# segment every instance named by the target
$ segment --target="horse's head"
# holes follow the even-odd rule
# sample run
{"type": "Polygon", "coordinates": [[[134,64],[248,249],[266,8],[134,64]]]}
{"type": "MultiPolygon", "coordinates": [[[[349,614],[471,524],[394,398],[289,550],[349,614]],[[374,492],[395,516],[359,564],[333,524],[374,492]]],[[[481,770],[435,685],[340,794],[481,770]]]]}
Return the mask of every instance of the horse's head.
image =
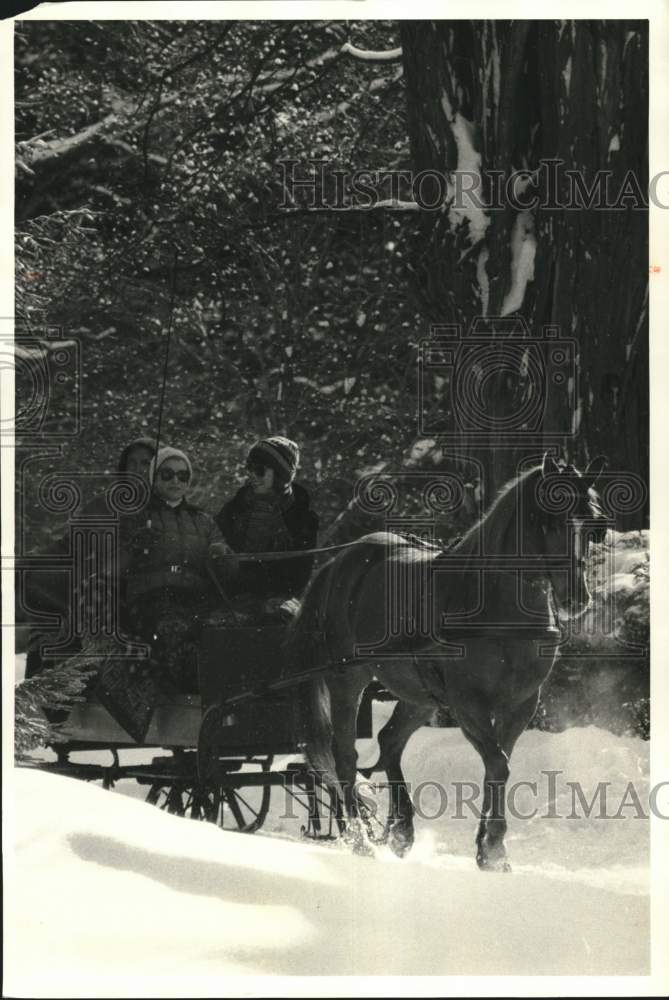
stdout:
{"type": "Polygon", "coordinates": [[[603,457],[595,458],[582,473],[570,465],[560,465],[547,453],[535,481],[534,506],[529,522],[534,528],[534,548],[536,553],[544,556],[546,573],[558,608],[568,618],[574,618],[585,612],[591,600],[586,580],[585,565],[589,541],[602,541],[609,525],[599,505],[594,485],[606,465],[603,457]]]}

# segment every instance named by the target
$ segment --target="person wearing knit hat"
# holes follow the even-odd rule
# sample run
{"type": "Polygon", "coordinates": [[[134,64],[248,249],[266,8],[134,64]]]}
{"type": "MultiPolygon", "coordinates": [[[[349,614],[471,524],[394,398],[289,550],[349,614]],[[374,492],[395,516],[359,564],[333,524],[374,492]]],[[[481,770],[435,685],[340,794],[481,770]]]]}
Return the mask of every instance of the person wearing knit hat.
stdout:
{"type": "MultiPolygon", "coordinates": [[[[159,471],[161,467],[171,459],[176,461],[168,463],[177,467],[180,463],[184,465],[188,475],[188,480],[181,480],[185,483],[189,483],[192,478],[193,472],[191,463],[189,458],[182,450],[169,446],[164,446],[159,449],[157,454],[150,463],[148,476],[150,485],[156,489],[156,475],[159,471]]],[[[185,487],[181,492],[185,495],[185,487]]]]}
{"type": "MultiPolygon", "coordinates": [[[[305,488],[294,481],[299,464],[300,450],[296,443],[284,436],[271,436],[255,443],[248,453],[247,462],[248,481],[223,507],[216,518],[221,534],[233,552],[288,552],[314,548],[317,543],[318,517],[311,507],[309,495],[305,488]]],[[[228,576],[228,590],[234,596],[249,595],[256,598],[295,597],[304,589],[313,569],[313,556],[283,560],[236,563],[230,559],[233,570],[228,576]]]]}
{"type": "Polygon", "coordinates": [[[247,461],[247,467],[252,468],[254,464],[273,470],[276,481],[284,487],[293,481],[299,465],[300,454],[298,445],[289,439],[281,436],[273,436],[257,442],[250,450],[247,461]]]}

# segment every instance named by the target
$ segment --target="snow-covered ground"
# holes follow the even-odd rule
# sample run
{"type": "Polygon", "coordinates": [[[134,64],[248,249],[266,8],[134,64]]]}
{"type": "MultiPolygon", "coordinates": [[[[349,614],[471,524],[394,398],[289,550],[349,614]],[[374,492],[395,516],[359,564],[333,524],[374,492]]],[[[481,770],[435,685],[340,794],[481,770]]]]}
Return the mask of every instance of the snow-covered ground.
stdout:
{"type": "MultiPolygon", "coordinates": [[[[373,858],[353,856],[343,845],[306,842],[299,837],[304,816],[286,820],[284,793],[276,789],[264,831],[253,836],[225,832],[211,825],[171,816],[137,799],[147,791],[128,781],[117,785],[117,795],[75,780],[24,769],[16,771],[14,882],[8,885],[11,903],[5,989],[12,995],[174,996],[235,994],[248,989],[231,976],[377,975],[381,976],[514,975],[643,975],[649,972],[648,822],[628,807],[617,820],[598,817],[546,818],[547,810],[565,817],[572,811],[571,782],[579,782],[589,802],[598,782],[607,782],[607,812],[616,813],[630,780],[648,809],[648,744],[592,728],[549,734],[534,731],[523,734],[513,756],[511,782],[534,781],[538,787],[518,789],[517,810],[538,813],[532,820],[510,817],[507,843],[513,874],[480,873],[474,861],[475,818],[465,806],[454,817],[458,782],[480,781],[481,764],[458,730],[422,729],[412,738],[405,755],[406,774],[426,818],[447,807],[438,819],[418,818],[415,850],[402,862],[380,849],[373,858]],[[551,791],[546,771],[560,772],[551,791]]],[[[373,741],[360,741],[362,760],[373,757],[373,741]]],[[[392,706],[377,705],[377,727],[392,706]]]]}

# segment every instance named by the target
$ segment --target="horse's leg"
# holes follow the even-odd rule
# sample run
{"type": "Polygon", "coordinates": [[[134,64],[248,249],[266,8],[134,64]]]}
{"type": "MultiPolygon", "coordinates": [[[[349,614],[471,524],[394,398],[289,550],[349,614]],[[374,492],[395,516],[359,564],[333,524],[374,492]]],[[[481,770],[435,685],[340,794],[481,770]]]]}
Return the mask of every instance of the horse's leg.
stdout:
{"type": "Polygon", "coordinates": [[[355,675],[352,667],[347,676],[342,678],[329,678],[327,682],[330,694],[330,708],[333,732],[332,750],[336,768],[337,777],[354,845],[357,850],[364,850],[367,845],[363,829],[360,823],[356,788],[357,772],[356,728],[358,711],[363,692],[371,677],[371,672],[365,671],[355,675]]]}
{"type": "MultiPolygon", "coordinates": [[[[539,698],[538,690],[520,704],[495,715],[495,731],[500,745],[509,760],[518,739],[528,726],[536,710],[539,698]]],[[[497,832],[492,828],[488,838],[493,848],[497,832]]],[[[502,837],[506,830],[506,822],[503,823],[502,837]]],[[[504,809],[505,800],[502,804],[504,809]]]]}
{"type": "Polygon", "coordinates": [[[390,718],[378,735],[379,749],[379,759],[376,765],[361,772],[367,777],[376,770],[385,770],[389,786],[389,814],[384,838],[395,853],[403,857],[410,849],[414,840],[413,815],[414,810],[401,767],[402,754],[410,738],[417,729],[428,721],[434,712],[433,706],[417,705],[399,700],[390,718]]]}
{"type": "Polygon", "coordinates": [[[435,711],[434,707],[425,705],[421,706],[398,699],[390,717],[378,733],[379,757],[375,764],[359,769],[359,773],[365,778],[370,778],[372,774],[378,771],[388,772],[387,761],[389,755],[395,755],[399,752],[400,756],[410,737],[417,728],[427,723],[435,711]]]}
{"type": "Polygon", "coordinates": [[[475,707],[470,703],[464,706],[454,700],[453,707],[464,735],[479,753],[485,767],[483,806],[476,840],[477,848],[477,862],[480,868],[504,871],[511,870],[506,858],[504,839],[506,831],[505,804],[505,793],[509,772],[508,754],[498,740],[491,714],[483,704],[475,707]]]}
{"type": "Polygon", "coordinates": [[[519,705],[495,716],[493,730],[496,737],[491,741],[486,734],[482,739],[479,732],[473,737],[463,730],[482,756],[486,770],[482,816],[477,836],[477,861],[480,867],[496,870],[510,871],[510,866],[506,858],[504,839],[507,829],[506,814],[506,784],[509,773],[509,762],[515,743],[527,726],[536,710],[538,699],[538,692],[519,705]]]}
{"type": "Polygon", "coordinates": [[[509,758],[520,735],[525,731],[535,712],[539,701],[539,690],[519,705],[501,714],[495,721],[495,729],[500,743],[509,758]]]}

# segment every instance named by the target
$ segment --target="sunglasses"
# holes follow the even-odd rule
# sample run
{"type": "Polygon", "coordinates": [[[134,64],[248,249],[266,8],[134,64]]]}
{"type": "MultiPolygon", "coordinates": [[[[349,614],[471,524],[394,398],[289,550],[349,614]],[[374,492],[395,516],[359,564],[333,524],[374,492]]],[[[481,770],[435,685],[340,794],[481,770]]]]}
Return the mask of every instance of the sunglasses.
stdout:
{"type": "Polygon", "coordinates": [[[161,480],[166,482],[171,481],[175,476],[181,483],[187,483],[191,477],[187,470],[180,470],[176,471],[170,468],[160,469],[160,476],[161,480]]]}

